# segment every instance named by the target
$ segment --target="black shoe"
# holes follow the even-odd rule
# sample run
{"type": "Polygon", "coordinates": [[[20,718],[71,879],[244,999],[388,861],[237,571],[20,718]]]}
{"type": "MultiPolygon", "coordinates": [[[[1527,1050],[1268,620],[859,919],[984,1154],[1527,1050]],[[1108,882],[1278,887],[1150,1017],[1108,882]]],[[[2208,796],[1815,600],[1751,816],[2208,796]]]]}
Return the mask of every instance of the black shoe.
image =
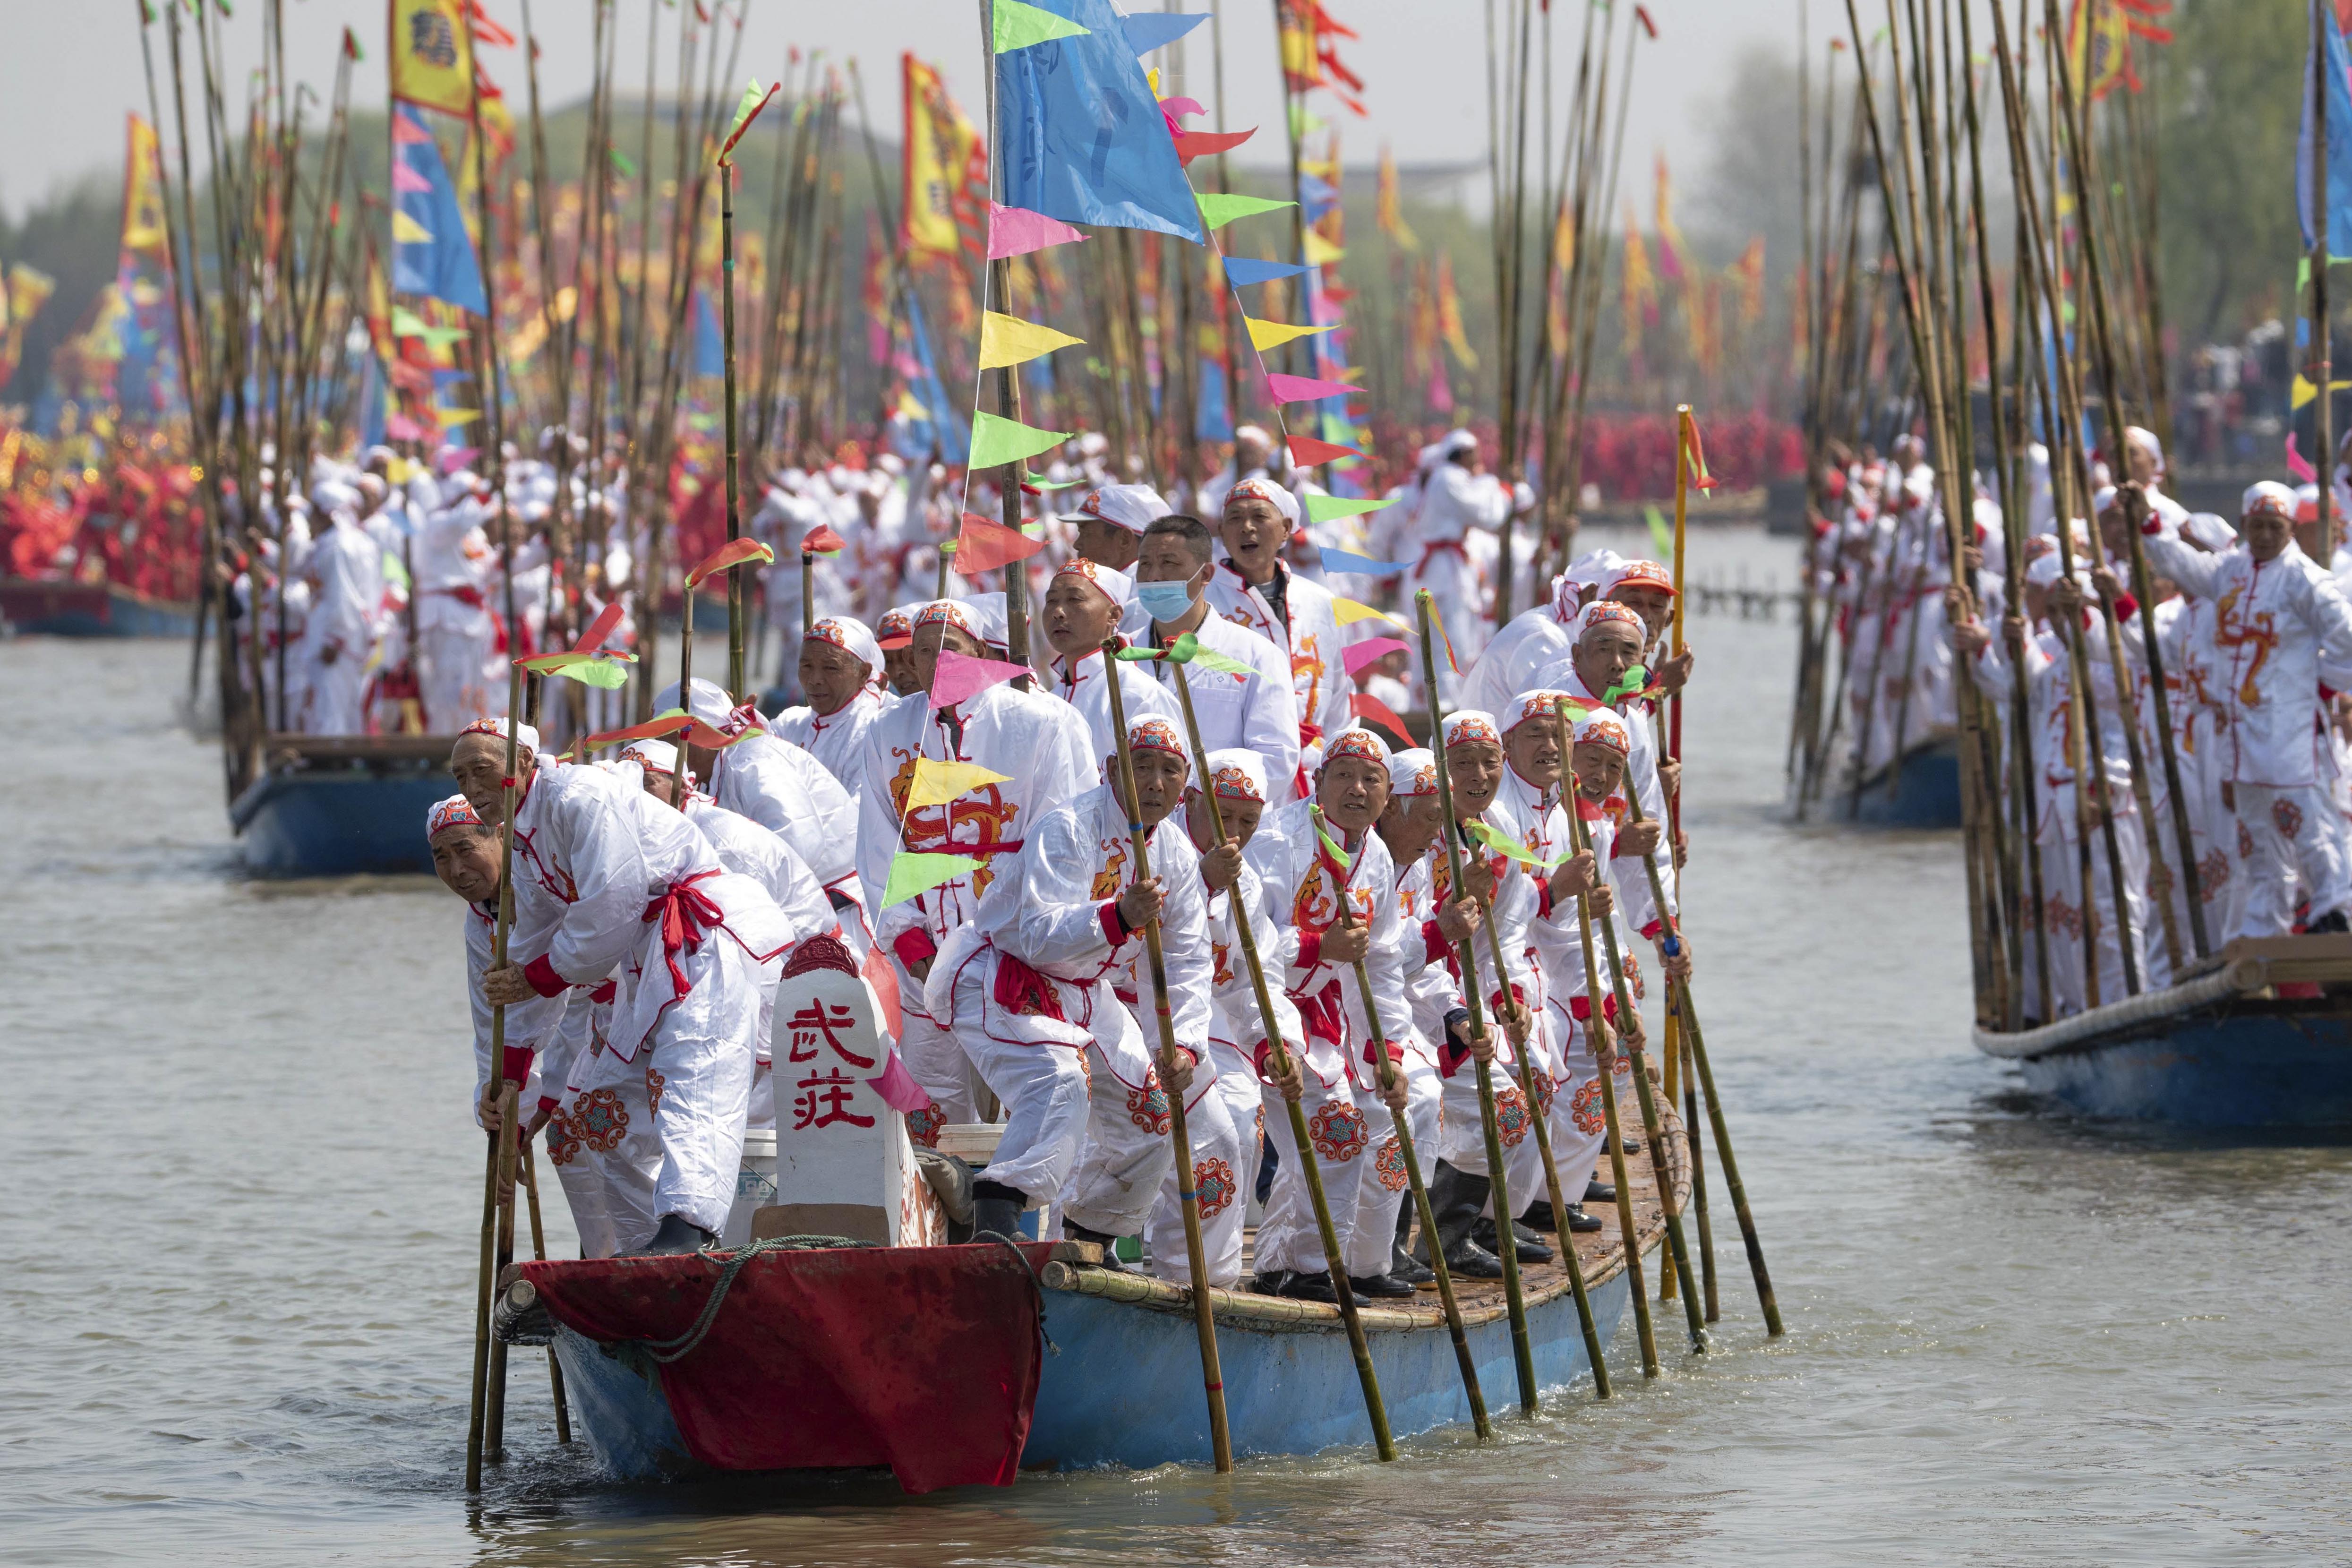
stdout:
{"type": "Polygon", "coordinates": [[[2305,924],[2304,934],[2345,933],[2352,931],[2352,921],[2347,921],[2347,911],[2338,908],[2305,924]]]}
{"type": "Polygon", "coordinates": [[[1063,1220],[1063,1233],[1067,1239],[1093,1244],[1100,1247],[1102,1255],[1100,1266],[1108,1270],[1126,1271],[1126,1266],[1117,1254],[1117,1237],[1085,1226],[1067,1217],[1063,1220]]]}
{"type": "Polygon", "coordinates": [[[1529,1205],[1519,1217],[1520,1227],[1540,1233],[1556,1233],[1559,1227],[1552,1215],[1551,1206],[1548,1200],[1539,1200],[1529,1205]]]}
{"type": "MultiPolygon", "coordinates": [[[[1549,1262],[1554,1256],[1551,1249],[1536,1237],[1536,1233],[1516,1224],[1513,1228],[1518,1262],[1529,1264],[1549,1262]]],[[[1498,1238],[1493,1222],[1482,1219],[1472,1229],[1469,1239],[1482,1247],[1499,1251],[1498,1238]]]]}
{"type": "Polygon", "coordinates": [[[1448,1248],[1444,1256],[1449,1274],[1455,1279],[1500,1279],[1505,1272],[1501,1260],[1490,1251],[1465,1237],[1455,1247],[1448,1248]]]}
{"type": "Polygon", "coordinates": [[[1591,1234],[1603,1229],[1603,1222],[1599,1218],[1589,1214],[1579,1205],[1571,1205],[1569,1210],[1570,1234],[1591,1234]]]}
{"type": "Polygon", "coordinates": [[[1392,1248],[1390,1276],[1413,1287],[1433,1286],[1434,1273],[1414,1258],[1409,1244],[1417,1205],[1409,1197],[1401,1205],[1392,1248]]]}
{"type": "Polygon", "coordinates": [[[641,1256],[691,1255],[717,1244],[716,1236],[677,1215],[664,1215],[655,1236],[635,1255],[641,1256]]]}
{"type": "MultiPolygon", "coordinates": [[[[1254,1276],[1251,1287],[1253,1293],[1338,1305],[1338,1299],[1332,1289],[1328,1271],[1277,1270],[1254,1276]]],[[[1351,1291],[1351,1300],[1360,1307],[1371,1304],[1351,1291]]]]}
{"type": "Polygon", "coordinates": [[[1021,1216],[1026,1205],[1026,1195],[1019,1191],[984,1179],[973,1182],[972,1225],[973,1240],[980,1240],[992,1234],[1016,1242],[1022,1239],[1021,1216]]]}
{"type": "Polygon", "coordinates": [[[1411,1299],[1415,1293],[1413,1286],[1391,1275],[1381,1275],[1373,1277],[1349,1277],[1349,1287],[1359,1299],[1387,1300],[1411,1299]]]}
{"type": "Polygon", "coordinates": [[[1594,1178],[1589,1181],[1580,1203],[1615,1204],[1617,1196],[1615,1186],[1594,1178]]]}

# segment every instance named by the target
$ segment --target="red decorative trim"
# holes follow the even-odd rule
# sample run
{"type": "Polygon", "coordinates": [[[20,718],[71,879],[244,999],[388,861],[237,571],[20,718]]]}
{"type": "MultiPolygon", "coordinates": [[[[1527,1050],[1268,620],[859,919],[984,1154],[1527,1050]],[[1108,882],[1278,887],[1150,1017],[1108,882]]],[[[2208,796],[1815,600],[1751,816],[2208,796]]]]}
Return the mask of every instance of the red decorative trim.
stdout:
{"type": "Polygon", "coordinates": [[[528,1081],[534,1051],[530,1047],[502,1047],[501,1079],[520,1086],[528,1081]]]}
{"type": "Polygon", "coordinates": [[[1105,901],[1097,907],[1097,918],[1108,942],[1114,948],[1122,945],[1129,934],[1123,916],[1118,910],[1116,900],[1105,901]]]}
{"type": "Polygon", "coordinates": [[[548,956],[542,953],[524,967],[525,977],[541,997],[554,997],[568,988],[568,983],[554,969],[548,956]]]}
{"type": "Polygon", "coordinates": [[[1436,919],[1422,922],[1426,963],[1443,963],[1450,956],[1451,951],[1436,919]]]}
{"type": "Polygon", "coordinates": [[[1651,921],[1641,928],[1640,933],[1643,938],[1654,941],[1657,940],[1663,929],[1663,918],[1654,918],[1651,921]]]}
{"type": "Polygon", "coordinates": [[[927,962],[937,955],[937,949],[929,933],[919,929],[909,929],[893,939],[892,946],[901,963],[911,971],[916,964],[927,962]]]}
{"type": "Polygon", "coordinates": [[[1302,969],[1313,969],[1320,963],[1319,952],[1321,932],[1302,931],[1299,937],[1297,966],[1302,969]]]}

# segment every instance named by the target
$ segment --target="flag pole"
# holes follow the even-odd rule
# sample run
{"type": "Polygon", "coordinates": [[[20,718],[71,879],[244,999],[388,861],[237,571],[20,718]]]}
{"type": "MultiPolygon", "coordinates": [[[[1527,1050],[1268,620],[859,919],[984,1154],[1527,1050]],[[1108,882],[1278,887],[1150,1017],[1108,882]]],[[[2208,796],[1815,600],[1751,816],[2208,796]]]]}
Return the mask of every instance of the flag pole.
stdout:
{"type": "MultiPolygon", "coordinates": [[[[1220,1474],[1231,1472],[1234,1461],[1198,1199],[1198,1184],[1183,1092],[1171,1084],[1178,1048],[1171,1008],[1160,922],[1156,917],[1145,923],[1143,932],[1159,1037],[1160,1085],[1168,1101],[1176,1185],[1186,1242],[1190,1287],[1207,1405],[1214,1468],[1220,1474]]],[[[1134,886],[1150,881],[1149,842],[1152,830],[1141,823],[1118,662],[1118,645],[1115,638],[1104,641],[1101,651],[1116,741],[1120,804],[1127,815],[1134,857],[1134,886]]],[[[1374,1384],[1375,1427],[1383,1460],[1394,1457],[1385,1424],[1379,1412],[1374,1384]]],[[[1334,1290],[1345,1290],[1344,1274],[1334,1262],[1334,1290]]],[[[1360,1359],[1366,1354],[1359,1331],[1355,1343],[1360,1359]]]]}
{"type": "MultiPolygon", "coordinates": [[[[727,542],[730,546],[740,537],[734,250],[733,238],[733,148],[781,86],[781,81],[763,98],[755,98],[759,86],[754,79],[739,107],[737,119],[715,158],[720,195],[725,486],[727,542]]],[[[746,682],[745,563],[739,562],[728,569],[729,640],[729,688],[733,702],[750,700],[746,682]]],[[[803,615],[808,614],[806,587],[814,557],[803,551],[803,615]]]]}
{"type": "MultiPolygon", "coordinates": [[[[988,128],[988,182],[991,203],[1001,203],[1003,191],[1003,167],[998,153],[1003,134],[997,113],[997,82],[993,0],[979,0],[987,77],[988,128]]],[[[1006,563],[1003,572],[1007,622],[1007,647],[1013,661],[1026,667],[1031,664],[1028,635],[1027,570],[1019,561],[1006,563]]],[[[1006,464],[1000,480],[1002,525],[1018,535],[1022,519],[1022,480],[1024,458],[1006,464]]],[[[1005,300],[1009,285],[1009,261],[996,258],[986,263],[982,304],[983,319],[992,300],[1005,300]]],[[[1014,371],[1009,366],[997,368],[994,376],[998,411],[1004,418],[1018,419],[1014,371]]]]}

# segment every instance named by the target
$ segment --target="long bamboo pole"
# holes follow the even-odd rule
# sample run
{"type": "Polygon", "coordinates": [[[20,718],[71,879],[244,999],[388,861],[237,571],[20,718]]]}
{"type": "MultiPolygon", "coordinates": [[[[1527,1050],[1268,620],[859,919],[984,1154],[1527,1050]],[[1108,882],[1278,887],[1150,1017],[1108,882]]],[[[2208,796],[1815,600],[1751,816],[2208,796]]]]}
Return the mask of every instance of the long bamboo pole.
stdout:
{"type": "MultiPolygon", "coordinates": [[[[1510,1199],[1502,1151],[1492,1073],[1488,1062],[1474,1061],[1496,1231],[1522,1413],[1532,1415],[1538,1407],[1538,1391],[1513,1226],[1516,1210],[1510,1199]]],[[[1425,691],[1430,694],[1432,738],[1442,740],[1444,712],[1436,672],[1432,628],[1433,601],[1428,589],[1416,590],[1415,600],[1425,691]]],[[[1443,745],[1433,746],[1441,801],[1441,815],[1447,826],[1444,838],[1452,887],[1463,888],[1463,865],[1458,839],[1452,827],[1454,816],[1449,769],[1443,745]]],[[[1465,1001],[1473,1031],[1483,1030],[1484,1000],[1475,942],[1464,941],[1457,948],[1465,1001]]],[[[1430,1250],[1438,1249],[1433,1232],[1430,1250]]]]}
{"type": "MultiPolygon", "coordinates": [[[[1143,934],[1160,1048],[1160,1072],[1170,1110],[1170,1135],[1176,1164],[1176,1183],[1186,1242],[1190,1282],[1215,1469],[1220,1474],[1232,1471],[1234,1461],[1199,1208],[1196,1176],[1183,1092],[1174,1085],[1178,1047],[1171,1015],[1160,923],[1156,917],[1144,924],[1143,934]]],[[[1119,803],[1128,814],[1136,886],[1151,879],[1148,846],[1152,829],[1142,822],[1118,662],[1118,642],[1108,638],[1102,646],[1104,673],[1118,749],[1119,803]]],[[[1367,1351],[1359,1343],[1360,1367],[1369,1380],[1366,1388],[1383,1460],[1394,1456],[1367,1351]]],[[[1335,1258],[1333,1284],[1341,1300],[1352,1300],[1335,1258]]]]}
{"type": "MultiPolygon", "coordinates": [[[[501,1082],[498,1126],[490,1134],[477,1297],[477,1335],[466,1468],[466,1490],[479,1492],[494,1378],[503,1373],[504,1362],[490,1332],[491,1308],[499,1266],[496,1254],[502,1229],[511,1247],[511,1173],[520,1083],[505,1076],[505,1005],[494,1004],[491,1013],[490,1071],[501,1082]]],[[[523,668],[518,662],[511,664],[502,792],[499,898],[493,940],[492,969],[505,968],[514,910],[512,889],[513,821],[519,786],[517,718],[522,697],[523,668]]],[[[503,1387],[496,1395],[502,1415],[503,1387]]]]}

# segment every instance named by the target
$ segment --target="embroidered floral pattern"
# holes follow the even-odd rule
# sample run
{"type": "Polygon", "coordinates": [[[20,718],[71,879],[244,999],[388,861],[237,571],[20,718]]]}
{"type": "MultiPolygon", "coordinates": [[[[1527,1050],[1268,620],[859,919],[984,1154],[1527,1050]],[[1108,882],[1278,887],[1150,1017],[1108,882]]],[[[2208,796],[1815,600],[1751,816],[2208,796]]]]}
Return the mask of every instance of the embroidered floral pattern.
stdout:
{"type": "Polygon", "coordinates": [[[1130,1121],[1135,1126],[1157,1135],[1166,1135],[1171,1126],[1171,1112],[1167,1096],[1157,1077],[1156,1069],[1148,1075],[1144,1089],[1129,1089],[1127,1094],[1127,1107],[1130,1121]]]}
{"type": "Polygon", "coordinates": [[[2080,912],[2075,907],[2068,903],[2058,894],[2048,895],[2045,929],[2055,934],[2061,934],[2072,942],[2080,942],[2082,925],[2080,912]]]}
{"type": "Polygon", "coordinates": [[[2291,839],[2299,837],[2304,819],[2300,807],[2288,799],[2279,798],[2273,802],[2271,811],[2273,825],[2282,836],[2291,839]]]}
{"type": "Polygon", "coordinates": [[[907,1114],[905,1119],[908,1134],[911,1142],[925,1147],[936,1148],[941,1130],[946,1122],[946,1112],[935,1103],[907,1114]]]}
{"type": "Polygon", "coordinates": [[[1196,1163],[1194,1179],[1199,1217],[1203,1223],[1223,1212],[1232,1205],[1239,1190],[1232,1166],[1224,1160],[1212,1157],[1196,1163]]]}
{"type": "Polygon", "coordinates": [[[1496,1119],[1501,1142],[1506,1148],[1515,1148],[1525,1139],[1532,1123],[1525,1097],[1517,1087],[1499,1088],[1495,1097],[1496,1119]]]}
{"type": "Polygon", "coordinates": [[[1559,1081],[1538,1068],[1531,1070],[1531,1079],[1534,1088],[1539,1113],[1548,1119],[1551,1114],[1559,1081]]]}
{"type": "Polygon", "coordinates": [[[1310,1139],[1319,1158],[1329,1163],[1349,1161],[1368,1146],[1370,1140],[1365,1120],[1351,1103],[1334,1099],[1321,1105],[1308,1120],[1310,1139]]]}
{"type": "Polygon", "coordinates": [[[2227,856],[2217,847],[2198,862],[2200,897],[2201,902],[2213,903],[2230,879],[2230,868],[2227,856]]]}
{"type": "Polygon", "coordinates": [[[646,1086],[648,1101],[652,1114],[657,1118],[661,1101],[666,1087],[666,1079],[663,1074],[655,1069],[649,1063],[646,1068],[646,1086]]]}
{"type": "Polygon", "coordinates": [[[2239,858],[2242,860],[2251,859],[2254,852],[2254,847],[2251,835],[2244,823],[2242,821],[2237,824],[2237,843],[2239,858]]]}
{"type": "Polygon", "coordinates": [[[575,1100],[570,1112],[560,1112],[551,1120],[557,1125],[563,1146],[554,1156],[558,1164],[567,1163],[583,1148],[598,1153],[609,1152],[620,1144],[628,1132],[631,1117],[618,1092],[607,1087],[582,1092],[575,1100]]]}
{"type": "Polygon", "coordinates": [[[1605,1128],[1605,1111],[1601,1102],[1601,1080],[1597,1077],[1579,1088],[1572,1099],[1570,1110],[1574,1127],[1585,1136],[1598,1136],[1605,1128]]]}
{"type": "Polygon", "coordinates": [[[1409,1185],[1409,1179],[1400,1141],[1392,1136],[1381,1145],[1375,1156],[1374,1170],[1382,1187],[1390,1192],[1402,1192],[1409,1185]]]}

